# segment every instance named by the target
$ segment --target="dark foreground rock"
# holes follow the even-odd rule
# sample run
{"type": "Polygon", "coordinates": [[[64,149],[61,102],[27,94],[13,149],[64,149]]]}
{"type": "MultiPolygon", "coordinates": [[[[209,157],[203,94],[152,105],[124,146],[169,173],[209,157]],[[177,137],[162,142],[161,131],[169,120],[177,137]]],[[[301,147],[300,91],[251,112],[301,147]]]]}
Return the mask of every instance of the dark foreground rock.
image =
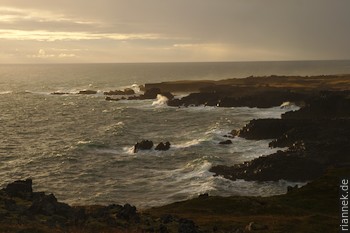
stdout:
{"type": "Polygon", "coordinates": [[[147,214],[143,214],[138,212],[135,206],[129,204],[121,205],[114,204],[106,206],[71,206],[65,203],[59,202],[53,194],[46,194],[43,192],[33,192],[31,179],[19,180],[9,184],[5,188],[0,190],[0,232],[6,232],[10,233],[19,232],[41,232],[39,233],[64,232],[171,232],[199,232],[198,226],[191,220],[169,215],[167,222],[163,219],[155,218],[147,214]]]}

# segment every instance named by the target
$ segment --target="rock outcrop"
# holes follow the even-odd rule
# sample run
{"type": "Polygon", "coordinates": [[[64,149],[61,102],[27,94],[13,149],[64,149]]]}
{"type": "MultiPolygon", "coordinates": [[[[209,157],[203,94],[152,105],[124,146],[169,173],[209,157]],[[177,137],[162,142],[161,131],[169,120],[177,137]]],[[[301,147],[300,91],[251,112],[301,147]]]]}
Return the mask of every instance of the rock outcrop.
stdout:
{"type": "Polygon", "coordinates": [[[97,94],[97,91],[93,90],[82,90],[77,93],[79,94],[83,94],[88,95],[97,94]]]}
{"type": "Polygon", "coordinates": [[[140,150],[148,150],[152,149],[153,145],[154,145],[152,141],[148,140],[142,140],[141,142],[137,142],[134,146],[134,153],[136,153],[140,150]]]}
{"type": "Polygon", "coordinates": [[[104,92],[104,95],[132,95],[136,94],[134,90],[130,88],[125,88],[127,89],[122,90],[124,91],[120,90],[116,90],[112,91],[104,92]]]}
{"type": "Polygon", "coordinates": [[[339,92],[321,92],[318,97],[308,101],[304,107],[297,111],[288,112],[282,115],[282,119],[264,119],[252,120],[238,132],[238,136],[251,140],[275,139],[268,144],[272,147],[288,147],[288,149],[269,155],[257,158],[251,161],[229,167],[227,166],[215,166],[211,168],[211,171],[230,179],[239,179],[264,181],[284,179],[294,181],[307,181],[312,180],[322,175],[328,167],[338,167],[350,163],[350,118],[349,110],[350,104],[350,96],[348,91],[341,91],[339,92]]]}
{"type": "Polygon", "coordinates": [[[164,142],[160,142],[155,148],[155,150],[164,151],[169,150],[171,145],[170,142],[166,141],[168,142],[162,143],[164,142]]]}

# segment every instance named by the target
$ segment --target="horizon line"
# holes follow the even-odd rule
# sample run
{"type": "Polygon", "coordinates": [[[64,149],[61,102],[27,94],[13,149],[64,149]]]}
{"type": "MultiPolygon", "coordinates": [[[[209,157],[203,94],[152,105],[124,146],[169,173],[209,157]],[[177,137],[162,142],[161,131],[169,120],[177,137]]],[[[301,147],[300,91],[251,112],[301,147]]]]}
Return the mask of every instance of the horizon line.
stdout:
{"type": "Polygon", "coordinates": [[[240,61],[165,61],[143,62],[55,62],[49,63],[51,62],[25,63],[0,63],[0,65],[71,65],[96,64],[175,64],[196,63],[255,63],[260,62],[258,63],[277,62],[317,62],[344,61],[350,61],[350,59],[314,59],[296,60],[292,59],[294,60],[262,60],[240,61]]]}

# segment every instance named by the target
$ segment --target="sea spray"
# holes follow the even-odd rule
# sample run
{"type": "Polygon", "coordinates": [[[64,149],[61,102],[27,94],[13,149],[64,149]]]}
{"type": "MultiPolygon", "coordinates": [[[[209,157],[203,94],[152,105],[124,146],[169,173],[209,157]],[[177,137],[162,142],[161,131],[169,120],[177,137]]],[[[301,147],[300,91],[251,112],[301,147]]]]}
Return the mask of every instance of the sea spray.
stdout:
{"type": "Polygon", "coordinates": [[[168,98],[162,95],[158,94],[157,93],[157,98],[152,104],[152,106],[165,106],[167,104],[168,100],[168,98]]]}

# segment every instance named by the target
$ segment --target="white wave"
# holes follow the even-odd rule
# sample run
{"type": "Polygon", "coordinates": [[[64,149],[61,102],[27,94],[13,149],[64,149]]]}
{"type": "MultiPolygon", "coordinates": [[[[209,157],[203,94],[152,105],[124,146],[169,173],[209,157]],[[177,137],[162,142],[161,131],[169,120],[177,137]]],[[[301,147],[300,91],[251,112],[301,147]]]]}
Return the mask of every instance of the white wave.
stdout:
{"type": "Polygon", "coordinates": [[[152,106],[163,106],[167,104],[168,100],[168,98],[162,95],[158,94],[157,96],[157,100],[155,100],[152,104],[152,106]]]}
{"type": "Polygon", "coordinates": [[[88,141],[80,140],[82,141],[78,141],[77,144],[80,145],[84,145],[89,144],[93,141],[86,140],[88,141]]]}
{"type": "Polygon", "coordinates": [[[214,181],[215,191],[212,193],[213,195],[226,196],[238,195],[243,196],[267,196],[285,194],[288,186],[293,186],[298,185],[299,188],[307,184],[307,182],[289,182],[284,180],[263,182],[247,181],[240,179],[234,181],[224,178],[220,176],[216,176],[214,181]]]}
{"type": "Polygon", "coordinates": [[[170,146],[173,148],[179,149],[180,148],[185,148],[193,146],[198,145],[202,142],[206,140],[203,139],[196,139],[189,141],[179,144],[175,144],[170,146]]]}
{"type": "Polygon", "coordinates": [[[12,94],[14,92],[10,91],[0,91],[0,95],[12,94]]]}

